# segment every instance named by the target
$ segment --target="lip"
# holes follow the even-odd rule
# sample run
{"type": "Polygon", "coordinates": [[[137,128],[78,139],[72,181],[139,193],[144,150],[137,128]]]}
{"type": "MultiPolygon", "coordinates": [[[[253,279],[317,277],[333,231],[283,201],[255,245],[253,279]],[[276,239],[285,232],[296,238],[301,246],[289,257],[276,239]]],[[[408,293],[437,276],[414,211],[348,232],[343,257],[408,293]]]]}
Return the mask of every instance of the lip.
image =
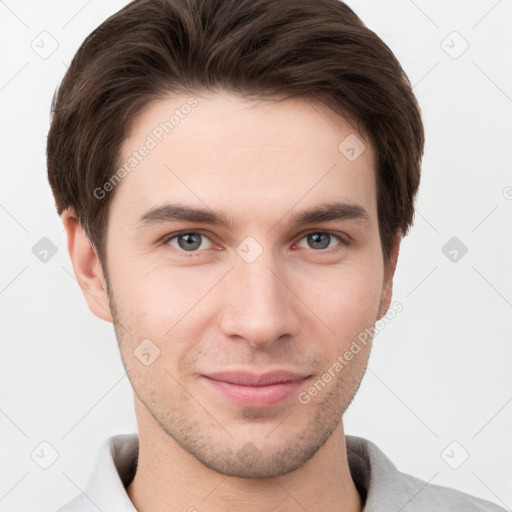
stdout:
{"type": "Polygon", "coordinates": [[[285,370],[275,370],[262,374],[258,374],[242,371],[229,371],[213,373],[205,375],[205,377],[218,381],[234,384],[248,386],[265,386],[275,384],[291,382],[302,380],[309,376],[308,375],[285,370]]]}
{"type": "Polygon", "coordinates": [[[201,376],[211,388],[239,406],[262,408],[275,406],[295,394],[310,376],[285,370],[279,370],[260,374],[238,371],[230,371],[210,374],[201,376]]]}

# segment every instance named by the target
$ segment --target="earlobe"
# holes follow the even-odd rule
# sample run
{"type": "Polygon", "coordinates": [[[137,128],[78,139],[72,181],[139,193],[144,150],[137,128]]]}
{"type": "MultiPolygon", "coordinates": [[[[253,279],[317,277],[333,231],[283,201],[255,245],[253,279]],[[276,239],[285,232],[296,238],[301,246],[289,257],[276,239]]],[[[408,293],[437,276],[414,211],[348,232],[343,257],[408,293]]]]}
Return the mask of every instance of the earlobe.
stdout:
{"type": "Polygon", "coordinates": [[[105,321],[112,322],[112,319],[105,280],[100,260],[85,231],[80,224],[76,215],[71,210],[67,210],[62,213],[61,217],[67,234],[68,246],[68,250],[71,260],[76,278],[91,311],[97,316],[105,321]]]}
{"type": "Polygon", "coordinates": [[[393,280],[402,238],[401,234],[397,234],[394,240],[390,251],[389,260],[384,262],[384,277],[378,318],[381,319],[387,312],[391,303],[393,287],[393,280]]]}

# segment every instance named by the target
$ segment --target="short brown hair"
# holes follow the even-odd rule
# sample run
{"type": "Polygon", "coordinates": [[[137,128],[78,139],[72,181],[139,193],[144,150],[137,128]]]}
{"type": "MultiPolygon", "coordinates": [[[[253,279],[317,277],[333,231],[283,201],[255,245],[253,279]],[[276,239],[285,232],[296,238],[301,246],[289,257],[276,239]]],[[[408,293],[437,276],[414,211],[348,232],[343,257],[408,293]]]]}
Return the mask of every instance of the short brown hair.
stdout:
{"type": "Polygon", "coordinates": [[[135,0],[106,20],[86,38],[74,57],[52,102],[52,120],[47,142],[48,175],[59,214],[71,206],[101,258],[103,251],[111,193],[99,200],[93,192],[110,179],[120,164],[120,149],[136,116],[153,101],[169,94],[224,90],[247,97],[298,96],[319,100],[354,123],[369,139],[376,153],[379,228],[383,254],[387,259],[395,234],[406,234],[413,220],[415,198],[419,184],[424,135],[420,111],[410,83],[394,54],[374,32],[368,29],[351,9],[340,0],[135,0]]]}

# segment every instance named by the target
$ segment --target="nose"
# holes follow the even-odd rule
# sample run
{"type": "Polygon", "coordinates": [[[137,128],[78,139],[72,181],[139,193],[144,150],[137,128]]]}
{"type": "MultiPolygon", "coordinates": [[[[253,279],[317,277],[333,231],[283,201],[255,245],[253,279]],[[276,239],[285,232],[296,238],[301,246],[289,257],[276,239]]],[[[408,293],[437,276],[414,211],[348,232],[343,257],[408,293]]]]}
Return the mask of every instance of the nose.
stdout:
{"type": "Polygon", "coordinates": [[[264,253],[255,261],[249,263],[240,258],[235,259],[234,266],[224,283],[221,316],[221,330],[225,336],[242,338],[256,348],[266,347],[280,339],[293,337],[297,335],[299,326],[299,319],[297,302],[288,286],[286,275],[282,266],[277,265],[275,260],[264,253]]]}

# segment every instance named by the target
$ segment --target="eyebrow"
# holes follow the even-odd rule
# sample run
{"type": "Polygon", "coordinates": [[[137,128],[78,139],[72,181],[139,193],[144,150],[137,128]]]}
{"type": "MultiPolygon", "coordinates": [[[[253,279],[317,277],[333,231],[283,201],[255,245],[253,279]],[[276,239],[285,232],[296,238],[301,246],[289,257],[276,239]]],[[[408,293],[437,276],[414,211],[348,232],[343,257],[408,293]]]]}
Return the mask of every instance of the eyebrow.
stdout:
{"type": "MultiPolygon", "coordinates": [[[[179,221],[207,224],[215,226],[225,225],[228,229],[233,230],[234,225],[233,221],[222,212],[213,210],[175,204],[167,204],[150,209],[138,220],[138,225],[143,226],[179,221]]],[[[291,227],[295,227],[306,224],[326,222],[336,220],[355,220],[368,222],[369,218],[368,212],[360,205],[349,203],[332,202],[318,205],[312,208],[297,212],[291,217],[290,222],[291,227]]]]}

